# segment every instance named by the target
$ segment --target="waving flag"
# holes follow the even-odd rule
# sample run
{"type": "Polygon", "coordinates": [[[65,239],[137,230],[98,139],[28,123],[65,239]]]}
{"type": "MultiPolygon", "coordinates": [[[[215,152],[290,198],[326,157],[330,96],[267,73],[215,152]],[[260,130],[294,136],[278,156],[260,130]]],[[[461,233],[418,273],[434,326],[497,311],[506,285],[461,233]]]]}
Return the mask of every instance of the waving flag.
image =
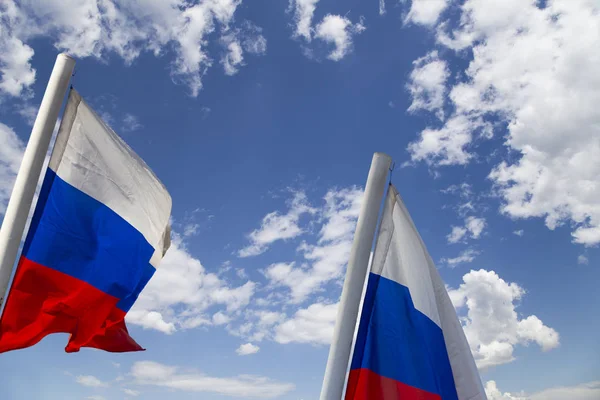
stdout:
{"type": "Polygon", "coordinates": [[[385,204],[370,271],[346,391],[346,400],[418,399],[429,400],[477,400],[486,398],[475,363],[463,331],[445,287],[396,189],[390,184],[385,204]]]}
{"type": "Polygon", "coordinates": [[[66,350],[73,353],[84,346],[115,352],[143,350],[129,335],[123,318],[151,277],[170,244],[170,227],[171,199],[166,189],[148,167],[88,106],[75,91],[71,90],[63,118],[14,279],[0,323],[0,352],[33,346],[48,334],[62,332],[71,334],[66,350]]]}

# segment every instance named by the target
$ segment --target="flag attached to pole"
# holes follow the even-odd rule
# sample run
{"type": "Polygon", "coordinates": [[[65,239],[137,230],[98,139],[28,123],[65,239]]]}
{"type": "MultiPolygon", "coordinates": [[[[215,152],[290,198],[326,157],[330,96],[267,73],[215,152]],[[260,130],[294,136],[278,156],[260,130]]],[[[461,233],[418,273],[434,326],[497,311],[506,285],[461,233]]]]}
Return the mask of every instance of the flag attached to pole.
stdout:
{"type": "Polygon", "coordinates": [[[446,289],[396,189],[390,185],[386,199],[365,295],[346,391],[345,400],[419,399],[428,400],[480,400],[486,397],[471,351],[446,289]]]}
{"type": "Polygon", "coordinates": [[[144,350],[129,336],[124,318],[151,277],[170,244],[170,225],[171,199],[166,189],[149,168],[94,112],[82,99],[72,88],[12,285],[0,323],[0,352],[32,346],[50,333],[71,333],[66,352],[76,352],[82,347],[91,347],[113,352],[144,350]]]}

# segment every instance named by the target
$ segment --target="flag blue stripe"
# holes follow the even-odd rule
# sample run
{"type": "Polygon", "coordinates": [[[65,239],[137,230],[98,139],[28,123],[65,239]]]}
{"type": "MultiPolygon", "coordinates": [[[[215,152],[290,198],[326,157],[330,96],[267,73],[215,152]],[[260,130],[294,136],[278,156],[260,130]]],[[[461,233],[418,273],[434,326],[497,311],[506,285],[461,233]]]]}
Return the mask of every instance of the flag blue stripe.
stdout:
{"type": "Polygon", "coordinates": [[[426,391],[440,395],[443,400],[458,400],[450,363],[441,328],[414,307],[408,288],[384,277],[370,273],[352,362],[351,369],[365,368],[380,375],[426,391]]]}
{"type": "Polygon", "coordinates": [[[106,293],[119,299],[118,307],[126,312],[130,309],[137,297],[156,270],[149,262],[154,250],[141,233],[108,207],[72,186],[48,169],[46,173],[36,208],[24,247],[23,255],[32,261],[64,273],[87,283],[106,293]]]}

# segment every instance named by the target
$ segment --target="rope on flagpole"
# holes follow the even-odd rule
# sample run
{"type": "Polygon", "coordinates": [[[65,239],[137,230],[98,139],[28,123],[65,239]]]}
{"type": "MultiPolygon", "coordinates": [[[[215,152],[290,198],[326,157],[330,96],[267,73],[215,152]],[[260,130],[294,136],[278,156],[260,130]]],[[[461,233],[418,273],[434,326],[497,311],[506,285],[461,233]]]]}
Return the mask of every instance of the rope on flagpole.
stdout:
{"type": "Polygon", "coordinates": [[[393,184],[392,183],[392,176],[395,169],[396,164],[395,161],[392,161],[392,163],[389,169],[390,173],[389,174],[389,185],[393,184]]]}

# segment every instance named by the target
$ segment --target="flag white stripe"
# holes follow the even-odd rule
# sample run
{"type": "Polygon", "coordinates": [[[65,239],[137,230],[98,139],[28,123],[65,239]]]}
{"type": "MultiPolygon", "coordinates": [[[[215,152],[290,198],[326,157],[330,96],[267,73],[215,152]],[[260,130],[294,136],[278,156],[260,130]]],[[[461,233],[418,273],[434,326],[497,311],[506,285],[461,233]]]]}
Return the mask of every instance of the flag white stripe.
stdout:
{"type": "Polygon", "coordinates": [[[412,221],[404,205],[395,198],[399,196],[394,188],[390,186],[384,209],[389,213],[383,216],[379,234],[376,245],[378,248],[387,247],[389,251],[375,251],[371,272],[392,280],[408,288],[415,307],[435,323],[441,327],[440,317],[438,313],[434,290],[429,273],[429,258],[417,232],[413,227],[412,221]]]}
{"type": "Polygon", "coordinates": [[[485,392],[468,343],[445,286],[400,196],[394,187],[390,186],[386,200],[375,251],[371,271],[407,287],[416,308],[428,317],[442,329],[445,344],[448,354],[456,389],[459,400],[487,400],[485,392]]]}
{"type": "Polygon", "coordinates": [[[120,139],[83,100],[76,91],[72,89],[49,166],[62,179],[74,187],[107,206],[130,224],[141,233],[156,251],[150,263],[156,267],[168,245],[168,229],[172,201],[166,189],[141,158],[136,155],[125,142],[120,139]]]}

